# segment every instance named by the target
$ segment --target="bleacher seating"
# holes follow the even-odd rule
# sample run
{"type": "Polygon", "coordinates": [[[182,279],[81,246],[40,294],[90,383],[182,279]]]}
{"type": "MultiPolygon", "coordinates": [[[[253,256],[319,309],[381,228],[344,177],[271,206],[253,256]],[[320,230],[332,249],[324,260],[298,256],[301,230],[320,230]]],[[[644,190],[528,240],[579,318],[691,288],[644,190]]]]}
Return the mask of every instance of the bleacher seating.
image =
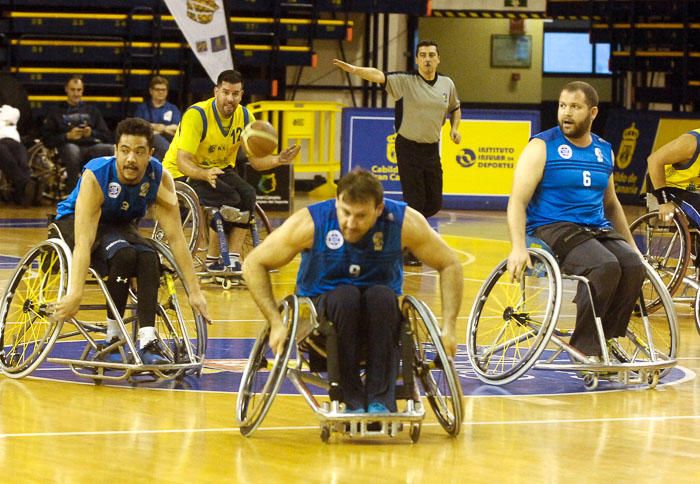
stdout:
{"type": "Polygon", "coordinates": [[[669,103],[677,107],[700,101],[700,0],[552,0],[547,2],[547,15],[554,18],[585,18],[591,21],[590,38],[592,43],[610,43],[612,47],[610,68],[613,73],[613,93],[621,93],[629,78],[633,83],[632,97],[640,108],[649,103],[669,103]]]}
{"type": "MultiPolygon", "coordinates": [[[[158,73],[170,79],[171,98],[185,104],[196,99],[196,94],[190,98],[192,91],[210,92],[211,85],[162,0],[48,0],[40,2],[33,0],[4,0],[0,5],[0,66],[25,84],[38,116],[55,100],[63,97],[63,86],[69,74],[83,74],[86,85],[86,95],[105,99],[110,124],[132,111],[132,104],[146,93],[149,78],[158,73]]],[[[347,15],[336,18],[338,12],[349,12],[355,2],[340,0],[301,1],[289,0],[226,0],[235,67],[244,73],[247,94],[274,98],[281,93],[279,82],[284,83],[286,66],[313,66],[315,62],[313,44],[315,40],[352,40],[352,24],[347,15]]]]}

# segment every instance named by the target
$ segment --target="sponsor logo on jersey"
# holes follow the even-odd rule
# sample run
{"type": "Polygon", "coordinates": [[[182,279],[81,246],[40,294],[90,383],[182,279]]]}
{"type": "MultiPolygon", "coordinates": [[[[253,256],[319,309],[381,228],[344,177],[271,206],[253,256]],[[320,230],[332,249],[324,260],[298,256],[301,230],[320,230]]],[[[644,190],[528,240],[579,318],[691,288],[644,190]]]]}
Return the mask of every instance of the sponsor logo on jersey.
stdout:
{"type": "Polygon", "coordinates": [[[559,155],[564,159],[569,159],[573,156],[572,150],[570,146],[565,144],[563,144],[559,146],[557,150],[559,155]]]}
{"type": "Polygon", "coordinates": [[[382,251],[383,249],[383,232],[376,232],[372,237],[373,244],[375,252],[376,251],[382,251]]]}
{"type": "Polygon", "coordinates": [[[109,198],[117,198],[119,195],[121,191],[121,186],[120,184],[115,182],[111,182],[108,186],[108,194],[109,198]]]}
{"type": "Polygon", "coordinates": [[[150,188],[150,183],[146,182],[140,186],[139,196],[141,197],[145,197],[147,194],[150,188]]]}
{"type": "Polygon", "coordinates": [[[603,162],[604,160],[602,152],[600,148],[599,147],[595,147],[594,150],[594,152],[598,162],[603,162]]]}
{"type": "Polygon", "coordinates": [[[344,238],[339,230],[332,230],[327,233],[326,238],[326,246],[332,250],[338,249],[342,247],[344,243],[344,238]]]}

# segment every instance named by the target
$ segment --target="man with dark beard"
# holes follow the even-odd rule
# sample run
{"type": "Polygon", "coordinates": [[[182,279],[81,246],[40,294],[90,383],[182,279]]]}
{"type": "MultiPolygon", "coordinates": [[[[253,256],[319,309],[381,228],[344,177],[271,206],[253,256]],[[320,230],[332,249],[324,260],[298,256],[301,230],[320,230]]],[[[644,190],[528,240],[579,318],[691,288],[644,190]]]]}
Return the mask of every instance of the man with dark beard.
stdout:
{"type": "MultiPolygon", "coordinates": [[[[526,247],[526,233],[545,241],[555,253],[565,273],[585,276],[589,280],[596,315],[601,318],[606,340],[624,335],[645,274],[640,254],[636,250],[622,207],[615,193],[613,177],[614,155],[610,144],[591,132],[591,125],[598,112],[598,95],[594,88],[585,82],[571,82],[561,90],[558,107],[558,126],[533,136],[521,155],[515,170],[513,187],[507,211],[512,250],[508,258],[508,269],[513,279],[519,278],[524,269],[532,266],[526,247]]],[[[603,353],[596,330],[588,290],[580,282],[575,300],[577,306],[576,327],[569,343],[593,362],[603,353]]]]}

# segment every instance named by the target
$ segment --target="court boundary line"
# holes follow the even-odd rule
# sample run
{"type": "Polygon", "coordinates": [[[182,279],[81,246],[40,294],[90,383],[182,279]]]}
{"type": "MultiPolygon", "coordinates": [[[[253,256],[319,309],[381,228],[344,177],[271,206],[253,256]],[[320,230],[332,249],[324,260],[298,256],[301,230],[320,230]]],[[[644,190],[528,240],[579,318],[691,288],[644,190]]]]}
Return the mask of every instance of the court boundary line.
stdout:
{"type": "MultiPolygon", "coordinates": [[[[0,439],[54,437],[68,437],[122,435],[172,434],[221,433],[240,433],[240,427],[220,427],[219,428],[185,429],[144,429],[122,430],[85,431],[47,432],[11,433],[0,433],[0,439]]],[[[549,425],[586,423],[648,422],[690,420],[700,419],[700,415],[667,415],[662,416],[613,417],[599,418],[553,419],[498,421],[463,421],[461,425],[473,427],[497,425],[549,425]]],[[[301,426],[284,426],[262,427],[257,429],[258,432],[301,430],[308,430],[319,429],[319,425],[303,425],[301,426]]],[[[426,427],[436,427],[441,425],[436,421],[421,424],[426,427]]]]}

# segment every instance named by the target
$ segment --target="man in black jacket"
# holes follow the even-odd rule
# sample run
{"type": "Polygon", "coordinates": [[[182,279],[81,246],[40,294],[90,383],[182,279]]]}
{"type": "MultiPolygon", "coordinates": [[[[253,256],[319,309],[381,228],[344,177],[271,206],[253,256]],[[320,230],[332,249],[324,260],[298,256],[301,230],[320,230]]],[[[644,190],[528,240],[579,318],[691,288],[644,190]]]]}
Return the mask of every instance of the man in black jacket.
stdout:
{"type": "Polygon", "coordinates": [[[65,85],[65,90],[67,97],[66,103],[54,108],[48,113],[42,128],[42,136],[44,143],[47,147],[58,149],[59,157],[67,170],[66,191],[70,192],[75,186],[83,166],[91,159],[103,156],[109,156],[114,154],[114,147],[111,143],[111,134],[100,112],[95,106],[86,104],[82,100],[84,87],[82,77],[77,75],[69,78],[65,85]]]}

